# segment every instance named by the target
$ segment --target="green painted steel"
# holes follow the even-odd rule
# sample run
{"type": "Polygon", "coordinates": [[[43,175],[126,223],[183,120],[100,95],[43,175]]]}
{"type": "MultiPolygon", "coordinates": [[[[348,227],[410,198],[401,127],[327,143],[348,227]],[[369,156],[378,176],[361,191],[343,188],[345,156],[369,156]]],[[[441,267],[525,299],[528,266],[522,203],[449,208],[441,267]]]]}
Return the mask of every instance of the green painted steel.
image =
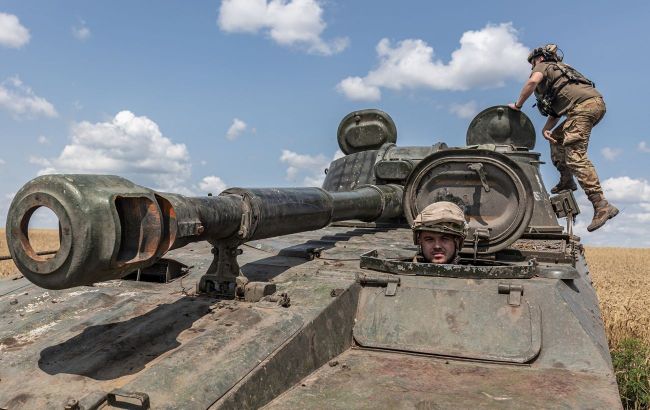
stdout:
{"type": "Polygon", "coordinates": [[[131,408],[235,409],[290,408],[621,408],[599,307],[578,237],[573,236],[571,220],[578,211],[570,192],[551,198],[542,182],[530,119],[501,106],[484,109],[468,128],[468,147],[448,147],[444,142],[425,147],[397,147],[397,130],[390,116],[378,110],[357,111],[346,116],[339,127],[339,143],[347,155],[331,163],[322,188],[230,188],[217,197],[191,197],[154,191],[113,175],[48,175],[29,182],[15,195],[7,220],[7,239],[11,253],[23,276],[0,280],[0,408],[98,408],[108,404],[131,408]],[[463,208],[471,228],[456,266],[419,263],[409,223],[430,201],[451,200],[463,208]],[[31,246],[27,229],[32,213],[40,206],[51,208],[60,221],[61,247],[54,255],[39,255],[31,246]]]}

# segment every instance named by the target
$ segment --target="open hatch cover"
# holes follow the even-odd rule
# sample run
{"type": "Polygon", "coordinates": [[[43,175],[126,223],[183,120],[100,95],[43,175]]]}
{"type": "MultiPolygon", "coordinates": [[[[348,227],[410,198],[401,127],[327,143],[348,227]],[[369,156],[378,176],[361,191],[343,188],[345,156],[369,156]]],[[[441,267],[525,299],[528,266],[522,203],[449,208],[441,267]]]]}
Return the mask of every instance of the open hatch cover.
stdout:
{"type": "Polygon", "coordinates": [[[408,178],[404,195],[404,213],[410,225],[418,214],[429,204],[440,201],[454,202],[464,210],[470,229],[464,245],[472,247],[474,238],[479,237],[477,251],[482,254],[496,252],[509,246],[523,234],[532,217],[534,203],[531,184],[520,166],[504,154],[488,150],[476,149],[447,149],[429,155],[418,164],[408,178]]]}

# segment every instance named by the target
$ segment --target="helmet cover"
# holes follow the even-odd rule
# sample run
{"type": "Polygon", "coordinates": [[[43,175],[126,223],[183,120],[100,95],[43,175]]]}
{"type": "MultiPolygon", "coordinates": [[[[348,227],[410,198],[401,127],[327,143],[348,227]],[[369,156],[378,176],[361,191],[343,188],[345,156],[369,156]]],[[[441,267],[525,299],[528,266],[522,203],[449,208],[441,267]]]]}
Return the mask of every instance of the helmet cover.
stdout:
{"type": "Polygon", "coordinates": [[[459,206],[451,202],[444,201],[440,201],[429,205],[421,212],[418,214],[414,220],[412,228],[414,232],[414,241],[417,245],[417,236],[419,231],[427,231],[450,234],[460,238],[462,243],[467,235],[468,227],[466,222],[464,213],[459,206]]]}

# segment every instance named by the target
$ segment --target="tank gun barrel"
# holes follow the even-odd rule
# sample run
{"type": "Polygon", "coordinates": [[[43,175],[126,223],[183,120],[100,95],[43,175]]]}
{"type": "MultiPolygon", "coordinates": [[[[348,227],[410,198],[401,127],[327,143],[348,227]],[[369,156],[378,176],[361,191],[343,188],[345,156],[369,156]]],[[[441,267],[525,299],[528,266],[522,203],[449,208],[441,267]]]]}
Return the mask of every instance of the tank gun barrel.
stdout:
{"type": "Polygon", "coordinates": [[[137,269],[151,265],[168,251],[196,241],[225,242],[239,244],[247,241],[318,229],[336,221],[351,219],[371,221],[402,216],[403,187],[399,185],[367,185],[350,192],[329,192],[319,188],[230,188],[218,196],[188,197],[177,194],[159,192],[137,185],[121,177],[106,175],[49,175],[39,177],[27,183],[15,196],[8,214],[6,231],[9,248],[14,261],[25,277],[39,286],[50,289],[60,289],[120,278],[137,269]],[[28,228],[31,216],[38,207],[47,207],[55,213],[59,220],[60,246],[54,257],[49,258],[36,254],[29,241],[28,228]]]}

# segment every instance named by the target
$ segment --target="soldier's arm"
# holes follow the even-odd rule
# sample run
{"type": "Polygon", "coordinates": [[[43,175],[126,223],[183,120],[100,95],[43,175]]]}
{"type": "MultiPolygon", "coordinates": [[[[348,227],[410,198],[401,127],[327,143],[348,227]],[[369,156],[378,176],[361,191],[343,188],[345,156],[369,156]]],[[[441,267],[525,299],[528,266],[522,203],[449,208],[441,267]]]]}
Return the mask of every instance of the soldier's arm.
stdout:
{"type": "Polygon", "coordinates": [[[557,142],[552,136],[552,131],[555,126],[558,122],[559,121],[559,117],[555,117],[548,115],[546,123],[542,129],[542,133],[543,137],[552,143],[557,143],[557,142]]]}
{"type": "Polygon", "coordinates": [[[544,77],[541,72],[533,72],[526,83],[524,85],[520,93],[518,100],[513,104],[509,104],[510,108],[512,108],[516,110],[520,110],[523,105],[530,96],[534,91],[538,84],[542,81],[544,77]]]}

